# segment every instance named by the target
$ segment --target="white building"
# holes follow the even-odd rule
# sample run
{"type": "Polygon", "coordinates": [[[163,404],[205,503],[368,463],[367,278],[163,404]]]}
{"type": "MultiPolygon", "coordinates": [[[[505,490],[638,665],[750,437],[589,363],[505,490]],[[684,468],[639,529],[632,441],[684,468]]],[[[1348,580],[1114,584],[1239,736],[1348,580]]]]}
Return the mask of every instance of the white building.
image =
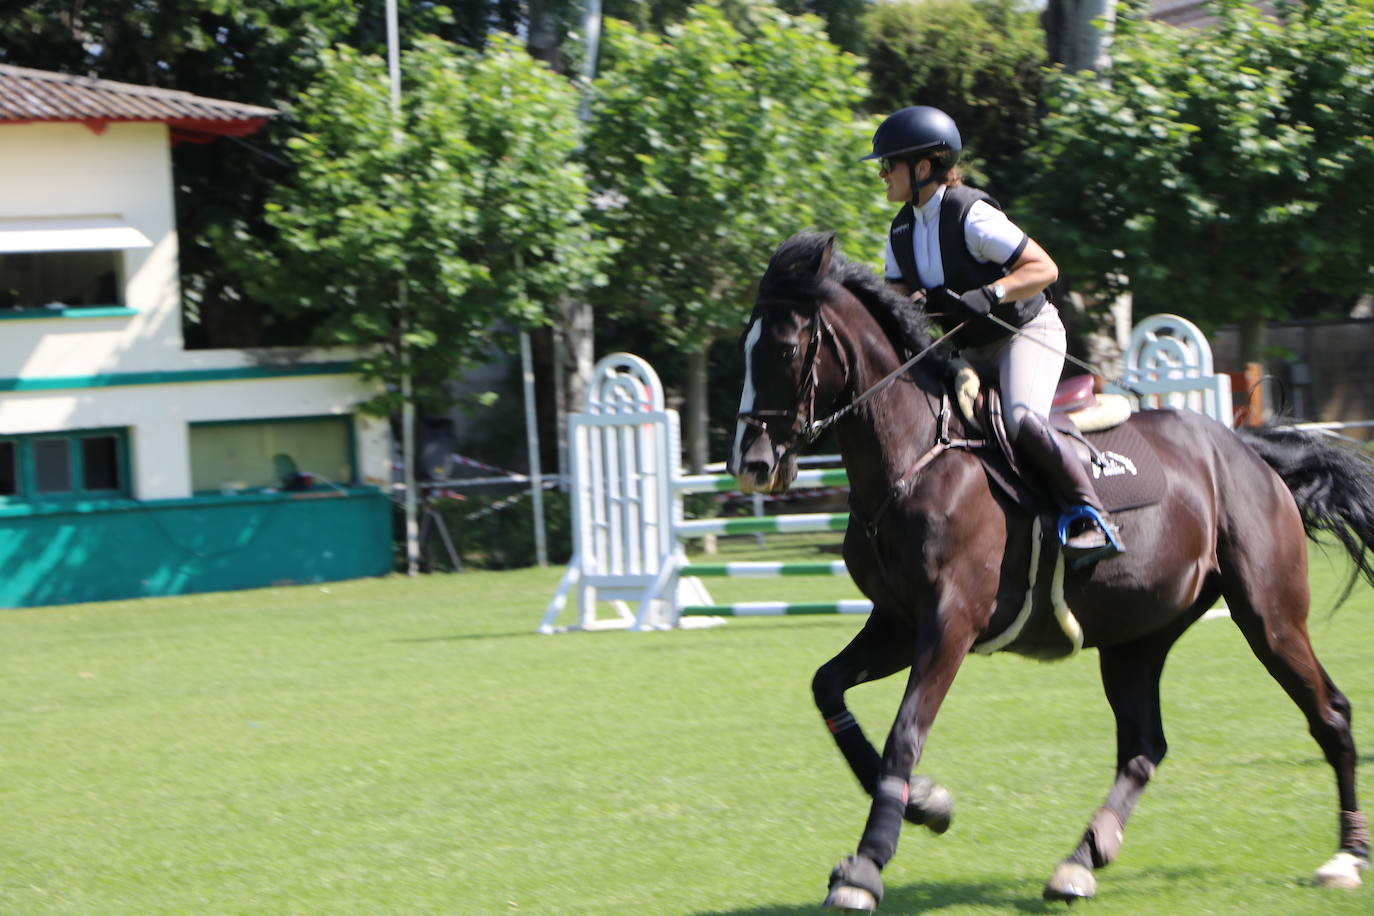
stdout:
{"type": "Polygon", "coordinates": [[[183,345],[170,146],[256,131],[275,111],[177,92],[0,65],[0,607],[201,591],[380,574],[392,567],[387,424],[355,412],[374,391],[349,370],[346,354],[289,350],[186,350],[183,345]]]}

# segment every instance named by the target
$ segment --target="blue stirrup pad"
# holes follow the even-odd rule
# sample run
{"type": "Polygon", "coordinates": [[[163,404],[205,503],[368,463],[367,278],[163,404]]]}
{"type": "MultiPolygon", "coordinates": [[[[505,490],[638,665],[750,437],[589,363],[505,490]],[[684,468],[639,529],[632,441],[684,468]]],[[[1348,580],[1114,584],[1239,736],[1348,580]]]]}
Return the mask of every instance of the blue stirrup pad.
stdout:
{"type": "Polygon", "coordinates": [[[1069,536],[1069,529],[1073,522],[1083,519],[1089,519],[1102,531],[1112,546],[1120,553],[1124,551],[1112,528],[1098,511],[1087,505],[1077,505],[1063,512],[1059,518],[1057,528],[1061,544],[1066,544],[1069,536]]]}

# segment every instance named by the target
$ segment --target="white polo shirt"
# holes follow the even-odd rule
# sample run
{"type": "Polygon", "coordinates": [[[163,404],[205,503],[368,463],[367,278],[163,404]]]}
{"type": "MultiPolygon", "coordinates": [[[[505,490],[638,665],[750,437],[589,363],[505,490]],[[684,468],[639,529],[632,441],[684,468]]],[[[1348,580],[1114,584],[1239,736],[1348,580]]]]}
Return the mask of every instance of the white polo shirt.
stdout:
{"type": "MultiPolygon", "coordinates": [[[[1022,244],[1027,235],[1007,217],[1005,213],[980,199],[970,207],[964,225],[965,242],[969,251],[978,262],[1004,264],[1022,244]]],[[[939,214],[946,187],[942,184],[926,204],[915,209],[915,217],[911,240],[916,263],[922,286],[928,289],[945,284],[939,241],[939,214]]],[[[905,282],[899,265],[893,255],[890,234],[885,246],[885,276],[891,282],[905,282]]]]}

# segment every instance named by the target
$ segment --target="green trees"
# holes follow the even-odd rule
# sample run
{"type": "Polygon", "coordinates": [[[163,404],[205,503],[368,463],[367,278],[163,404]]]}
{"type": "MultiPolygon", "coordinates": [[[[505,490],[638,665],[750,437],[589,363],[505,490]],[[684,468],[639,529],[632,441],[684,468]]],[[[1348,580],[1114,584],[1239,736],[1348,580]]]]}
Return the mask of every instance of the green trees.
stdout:
{"type": "Polygon", "coordinates": [[[707,348],[736,331],[762,266],[775,243],[799,228],[833,228],[852,257],[878,256],[890,211],[869,166],[857,164],[874,126],[853,112],[882,114],[913,101],[940,105],[957,118],[983,185],[1004,198],[1018,196],[1033,177],[1035,199],[1017,201],[1016,218],[1048,247],[1077,286],[1100,277],[1104,296],[1126,283],[1144,308],[1181,310],[1207,325],[1240,320],[1254,329],[1305,292],[1351,293],[1371,286],[1367,240],[1374,232],[1374,0],[1279,3],[1280,23],[1264,21],[1239,0],[1220,0],[1217,26],[1203,32],[1119,20],[1110,74],[1057,75],[1043,85],[1044,40],[1033,9],[1021,0],[905,0],[863,8],[853,0],[779,0],[784,9],[818,11],[841,46],[866,52],[867,63],[837,51],[817,19],[790,17],[760,0],[605,2],[606,15],[632,18],[638,28],[608,20],[589,128],[575,122],[576,86],[530,61],[508,32],[537,22],[554,59],[577,60],[577,41],[558,43],[580,16],[575,2],[401,2],[403,47],[429,32],[456,43],[422,40],[407,52],[404,129],[394,137],[381,65],[382,0],[185,0],[179,4],[0,0],[0,61],[146,83],[283,108],[288,114],[251,139],[175,150],[183,267],[193,337],[225,346],[269,343],[264,317],[338,341],[386,341],[370,373],[394,377],[403,278],[417,372],[439,378],[488,344],[490,327],[539,321],[604,274],[611,282],[590,296],[599,316],[654,327],[666,350],[688,354],[688,432],[695,460],[704,460],[707,348]],[[226,259],[230,245],[257,254],[226,259]]]}
{"type": "Polygon", "coordinates": [[[1368,240],[1374,231],[1374,9],[1369,0],[1327,0],[1279,5],[1280,22],[1267,21],[1240,0],[1220,0],[1213,8],[1220,21],[1209,31],[1180,30],[1141,21],[1119,20],[1109,81],[1090,74],[1058,75],[1053,81],[1043,139],[1033,153],[1039,180],[1030,225],[1070,275],[1102,278],[1109,287],[1125,284],[1151,309],[1181,311],[1208,326],[1235,321],[1248,329],[1246,358],[1257,358],[1264,319],[1282,316],[1299,294],[1309,290],[1354,294],[1372,283],[1368,240]]]}
{"type": "Polygon", "coordinates": [[[911,104],[929,104],[947,111],[958,123],[968,154],[988,180],[984,186],[1000,197],[1015,189],[1021,165],[1019,157],[1033,141],[1039,122],[1039,104],[1046,56],[1044,36],[1034,12],[1020,0],[903,0],[872,6],[864,20],[871,92],[868,109],[885,114],[911,104]]]}
{"type": "Polygon", "coordinates": [[[851,252],[879,251],[885,209],[872,169],[855,162],[867,150],[873,124],[854,118],[865,88],[858,61],[826,42],[818,19],[790,17],[762,3],[732,11],[733,21],[717,5],[701,4],[661,35],[637,31],[625,23],[607,22],[599,80],[595,87],[586,158],[602,207],[597,224],[622,245],[608,271],[616,280],[598,296],[598,304],[652,321],[671,345],[689,355],[687,440],[694,464],[705,460],[707,349],[716,338],[737,333],[752,302],[751,290],[774,247],[795,231],[814,227],[837,231],[851,252]]]}
{"type": "MultiPolygon", "coordinates": [[[[199,95],[279,108],[291,104],[319,73],[322,51],[340,42],[371,53],[385,48],[383,0],[140,0],[132,3],[119,0],[0,0],[0,63],[60,71],[192,92],[199,95]]],[[[245,279],[211,240],[215,231],[234,223],[264,232],[261,212],[268,192],[292,170],[291,155],[284,145],[293,128],[287,119],[278,118],[249,140],[179,145],[173,152],[186,336],[189,346],[257,346],[300,341],[308,330],[277,311],[271,303],[246,294],[245,279]]],[[[399,0],[408,35],[434,34],[480,45],[490,26],[515,28],[511,5],[466,0],[444,7],[422,0],[399,0]]]]}
{"type": "Polygon", "coordinates": [[[497,331],[541,321],[541,309],[563,291],[580,289],[595,281],[606,244],[593,241],[584,218],[587,190],[582,168],[571,160],[579,140],[575,92],[567,82],[530,58],[514,40],[497,36],[481,54],[433,38],[420,41],[402,57],[404,84],[400,117],[393,119],[385,61],[344,47],[324,54],[321,75],[291,112],[300,132],[288,143],[297,171],[270,196],[265,215],[279,237],[266,247],[245,232],[238,235],[252,290],[306,316],[316,327],[316,342],[363,345],[360,369],[394,387],[379,408],[394,407],[404,341],[421,402],[444,403],[442,383],[491,350],[497,331]]]}

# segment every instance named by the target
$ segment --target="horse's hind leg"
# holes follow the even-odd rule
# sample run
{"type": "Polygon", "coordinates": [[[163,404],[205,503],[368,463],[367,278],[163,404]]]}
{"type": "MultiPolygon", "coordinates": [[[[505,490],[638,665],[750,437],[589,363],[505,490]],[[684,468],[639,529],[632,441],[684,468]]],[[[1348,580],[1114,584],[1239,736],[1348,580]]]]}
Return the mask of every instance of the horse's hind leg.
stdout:
{"type": "MultiPolygon", "coordinates": [[[[837,746],[866,793],[871,797],[877,792],[881,766],[881,758],[846,705],[844,695],[852,686],[886,677],[910,666],[916,634],[909,626],[895,620],[879,608],[875,608],[862,629],[845,648],[816,672],[812,685],[814,699],[837,746]]],[[[924,825],[936,833],[943,833],[951,823],[952,807],[948,791],[925,777],[912,777],[904,819],[912,823],[924,825]]]]}
{"type": "Polygon", "coordinates": [[[1115,717],[1117,733],[1117,775],[1105,802],[1092,819],[1080,843],[1069,857],[1062,861],[1042,892],[1045,899],[1071,901],[1093,897],[1097,888],[1093,870],[1104,867],[1115,859],[1123,838],[1125,825],[1152,775],[1167,751],[1160,710],[1159,683],[1167,653],[1180,632],[1182,627],[1124,645],[1099,650],[1101,675],[1105,692],[1115,717]]]}
{"type": "Polygon", "coordinates": [[[1231,615],[1261,662],[1301,710],[1318,745],[1335,773],[1340,807],[1339,852],[1316,872],[1316,882],[1325,886],[1356,887],[1361,884],[1360,872],[1370,867],[1370,833],[1364,814],[1359,810],[1356,794],[1356,754],[1351,727],[1351,705],[1316,659],[1306,627],[1308,600],[1306,566],[1305,562],[1286,567],[1293,573],[1279,582],[1246,583],[1225,592],[1231,615]]]}

